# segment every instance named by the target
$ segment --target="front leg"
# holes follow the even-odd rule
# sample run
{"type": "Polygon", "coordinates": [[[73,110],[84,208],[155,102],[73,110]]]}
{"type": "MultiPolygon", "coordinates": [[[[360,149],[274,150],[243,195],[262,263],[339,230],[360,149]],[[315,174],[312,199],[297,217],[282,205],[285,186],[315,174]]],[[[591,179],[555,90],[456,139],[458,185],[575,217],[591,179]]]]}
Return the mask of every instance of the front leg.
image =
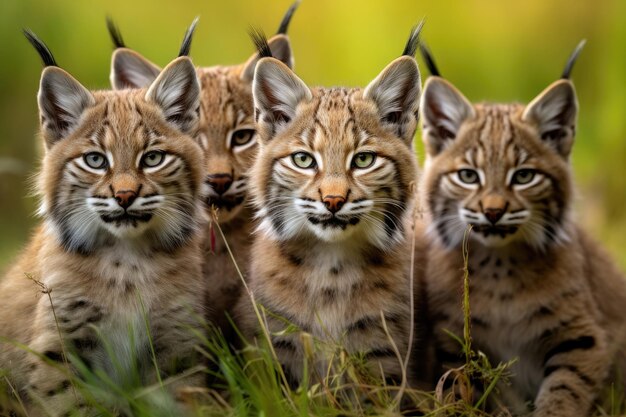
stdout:
{"type": "Polygon", "coordinates": [[[543,367],[544,377],[535,401],[536,410],[532,416],[536,417],[543,417],[554,416],[558,417],[585,416],[590,414],[591,407],[609,374],[613,359],[609,357],[606,333],[594,323],[590,321],[578,323],[560,331],[558,335],[550,338],[543,360],[543,367]]]}
{"type": "MultiPolygon", "coordinates": [[[[154,354],[156,358],[156,365],[161,378],[178,377],[182,374],[188,374],[183,378],[168,385],[174,394],[181,387],[195,387],[202,386],[206,376],[203,370],[192,369],[205,363],[196,347],[201,343],[201,338],[206,332],[204,328],[199,321],[204,317],[200,311],[192,311],[181,303],[177,306],[170,309],[164,309],[157,313],[153,313],[151,326],[153,345],[153,350],[150,355],[154,354]]],[[[157,379],[156,370],[152,364],[146,383],[154,383],[157,379]]]]}
{"type": "Polygon", "coordinates": [[[30,347],[41,355],[32,354],[29,358],[27,367],[30,372],[26,389],[29,400],[29,415],[36,416],[62,416],[70,411],[84,406],[74,382],[74,377],[72,368],[67,361],[65,347],[61,345],[58,332],[54,331],[40,333],[32,343],[30,347]]]}
{"type": "Polygon", "coordinates": [[[98,341],[91,325],[98,324],[105,315],[100,307],[81,297],[63,298],[56,299],[54,312],[48,299],[43,297],[37,307],[37,314],[34,326],[34,337],[29,346],[35,353],[29,355],[27,368],[29,372],[27,391],[34,409],[31,414],[51,416],[63,415],[70,411],[88,407],[81,398],[76,385],[76,375],[68,355],[73,355],[89,367],[92,363],[92,358],[97,350],[98,341]]]}

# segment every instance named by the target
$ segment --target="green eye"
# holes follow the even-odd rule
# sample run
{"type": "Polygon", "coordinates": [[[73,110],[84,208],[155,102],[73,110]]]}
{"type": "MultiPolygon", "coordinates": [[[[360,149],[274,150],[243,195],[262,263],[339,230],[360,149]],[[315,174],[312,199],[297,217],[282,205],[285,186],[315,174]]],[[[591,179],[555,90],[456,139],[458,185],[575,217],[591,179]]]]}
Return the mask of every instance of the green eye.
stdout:
{"type": "Polygon", "coordinates": [[[363,169],[371,167],[374,163],[376,159],[376,154],[372,152],[362,152],[356,154],[353,158],[352,163],[353,167],[360,168],[358,169],[363,169]]]}
{"type": "Polygon", "coordinates": [[[476,184],[480,182],[478,172],[474,170],[470,169],[461,169],[463,170],[459,170],[457,174],[460,181],[467,184],[476,184]]]}
{"type": "Polygon", "coordinates": [[[252,139],[256,131],[252,129],[241,129],[234,132],[231,137],[231,147],[236,147],[245,145],[249,143],[252,139]]]}
{"type": "Polygon", "coordinates": [[[106,168],[107,164],[107,159],[105,155],[101,153],[97,152],[91,152],[84,155],[83,158],[85,162],[90,168],[95,169],[102,169],[106,168]]]}
{"type": "Polygon", "coordinates": [[[530,183],[534,178],[536,173],[535,170],[529,169],[521,169],[517,171],[513,174],[512,180],[512,184],[522,185],[530,183]]]}
{"type": "Polygon", "coordinates": [[[292,154],[292,159],[295,165],[300,168],[304,169],[308,169],[313,168],[317,165],[314,158],[311,154],[304,152],[299,152],[292,154]]]}
{"type": "Polygon", "coordinates": [[[164,159],[165,153],[161,151],[151,151],[143,155],[141,162],[142,166],[150,168],[155,167],[161,164],[164,159]]]}

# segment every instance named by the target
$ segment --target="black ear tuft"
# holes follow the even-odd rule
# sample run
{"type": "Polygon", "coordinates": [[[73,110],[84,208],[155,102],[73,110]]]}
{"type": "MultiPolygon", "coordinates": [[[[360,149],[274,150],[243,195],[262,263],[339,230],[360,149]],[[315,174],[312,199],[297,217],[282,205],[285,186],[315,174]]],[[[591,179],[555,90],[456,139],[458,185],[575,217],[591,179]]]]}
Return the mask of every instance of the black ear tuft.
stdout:
{"type": "Polygon", "coordinates": [[[586,43],[586,39],[582,39],[579,43],[568,59],[565,68],[562,73],[561,79],[569,79],[574,65],[578,57],[586,43]]]}
{"type": "Polygon", "coordinates": [[[188,56],[190,52],[192,40],[197,24],[199,20],[199,15],[193,21],[189,27],[186,31],[179,52],[179,57],[184,56],[188,56]]]}
{"type": "Polygon", "coordinates": [[[412,28],[410,35],[402,54],[404,56],[416,57],[415,56],[419,42],[420,33],[422,29],[424,24],[424,19],[417,24],[417,25],[412,28]]]}
{"type": "Polygon", "coordinates": [[[23,32],[27,39],[36,50],[40,56],[42,60],[45,67],[53,66],[58,67],[55,59],[51,52],[45,43],[41,40],[29,29],[24,29],[23,32]]]}
{"type": "Polygon", "coordinates": [[[253,27],[249,29],[249,34],[257,50],[259,58],[273,57],[271,49],[269,45],[266,37],[262,30],[253,27]]]}
{"type": "Polygon", "coordinates": [[[292,17],[294,13],[298,7],[301,1],[302,0],[296,0],[289,8],[283,18],[277,31],[277,34],[287,34],[288,28],[292,17]]]}
{"type": "Polygon", "coordinates": [[[426,44],[422,41],[420,44],[420,52],[427,67],[432,76],[436,76],[440,77],[441,76],[436,64],[435,60],[426,44]]]}
{"type": "Polygon", "coordinates": [[[110,15],[106,17],[106,22],[107,28],[115,49],[120,48],[125,48],[126,46],[124,42],[120,31],[118,27],[110,15]]]}

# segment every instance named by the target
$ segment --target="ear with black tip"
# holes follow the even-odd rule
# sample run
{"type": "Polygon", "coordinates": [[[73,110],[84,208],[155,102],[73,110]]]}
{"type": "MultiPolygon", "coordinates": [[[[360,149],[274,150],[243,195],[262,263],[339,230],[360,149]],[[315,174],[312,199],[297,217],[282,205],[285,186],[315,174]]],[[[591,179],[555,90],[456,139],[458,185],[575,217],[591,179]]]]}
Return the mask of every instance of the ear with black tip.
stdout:
{"type": "Polygon", "coordinates": [[[157,77],[161,71],[159,67],[148,60],[135,51],[125,48],[119,48],[114,51],[112,56],[111,65],[110,81],[113,88],[117,90],[129,88],[141,88],[148,87],[157,77]]]}
{"type": "Polygon", "coordinates": [[[262,58],[256,66],[253,84],[253,93],[257,124],[262,139],[268,140],[272,138],[294,119],[296,113],[296,108],[301,102],[312,100],[312,94],[307,85],[299,78],[283,63],[273,58],[262,58]]]}
{"type": "Polygon", "coordinates": [[[410,143],[413,139],[417,125],[419,110],[419,101],[421,89],[420,84],[420,73],[415,59],[408,56],[401,56],[388,65],[364,90],[364,97],[373,100],[377,106],[381,122],[387,127],[393,130],[395,134],[410,143]]]}
{"type": "Polygon", "coordinates": [[[439,77],[429,77],[425,84],[420,106],[423,119],[423,138],[429,155],[433,156],[439,153],[455,139],[462,124],[466,121],[474,117],[475,113],[472,105],[459,90],[445,80],[439,77]]]}
{"type": "Polygon", "coordinates": [[[578,107],[578,103],[576,93],[573,84],[568,80],[558,80],[552,84],[528,104],[522,116],[522,120],[535,126],[541,138],[552,147],[561,155],[565,157],[569,155],[574,140],[578,107]]]}
{"type": "MultiPolygon", "coordinates": [[[[267,43],[271,52],[272,57],[282,62],[292,70],[294,67],[294,60],[289,38],[283,34],[278,34],[267,40],[267,43]]],[[[248,59],[244,65],[244,68],[241,76],[245,81],[252,82],[254,75],[256,65],[261,58],[258,52],[257,52],[248,59]]]]}
{"type": "Polygon", "coordinates": [[[38,95],[38,102],[40,114],[42,134],[45,140],[47,149],[51,148],[57,141],[66,137],[76,128],[85,110],[95,104],[95,100],[92,94],[76,80],[65,71],[57,67],[47,67],[43,70],[38,95]]]}
{"type": "Polygon", "coordinates": [[[191,60],[187,57],[179,57],[166,66],[149,88],[146,94],[146,100],[154,102],[161,108],[166,119],[184,133],[193,133],[199,121],[200,87],[195,68],[191,60]]]}

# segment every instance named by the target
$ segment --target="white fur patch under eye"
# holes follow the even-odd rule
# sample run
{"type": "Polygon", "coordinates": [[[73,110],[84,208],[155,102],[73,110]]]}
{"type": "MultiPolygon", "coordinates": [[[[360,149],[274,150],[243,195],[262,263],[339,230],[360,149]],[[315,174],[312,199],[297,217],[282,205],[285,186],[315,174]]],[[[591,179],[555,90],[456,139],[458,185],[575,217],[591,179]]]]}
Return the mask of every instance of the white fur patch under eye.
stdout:
{"type": "Polygon", "coordinates": [[[236,130],[249,129],[254,131],[251,138],[249,142],[244,145],[240,146],[235,146],[233,149],[235,153],[239,153],[244,151],[254,146],[257,142],[257,134],[253,126],[241,126],[234,130],[228,132],[226,142],[226,148],[231,150],[232,135],[236,130]]]}
{"type": "Polygon", "coordinates": [[[165,154],[163,158],[164,158],[162,162],[158,165],[154,167],[144,167],[143,170],[146,173],[153,173],[158,171],[161,170],[169,165],[175,158],[173,155],[169,154],[165,154]]]}
{"type": "Polygon", "coordinates": [[[544,175],[536,171],[533,178],[529,183],[525,184],[512,184],[512,180],[514,175],[518,170],[525,169],[533,169],[533,168],[521,166],[521,167],[512,168],[507,172],[506,181],[506,185],[512,185],[515,190],[524,190],[535,186],[539,184],[545,177],[544,175]]]}
{"type": "Polygon", "coordinates": [[[99,169],[95,169],[89,166],[84,160],[83,155],[81,155],[73,160],[73,162],[79,166],[81,168],[87,171],[98,175],[102,175],[107,172],[107,170],[110,164],[110,161],[107,161],[107,163],[104,167],[99,169]]]}
{"type": "Polygon", "coordinates": [[[471,190],[476,190],[482,185],[484,185],[486,180],[485,175],[483,170],[470,167],[460,167],[456,171],[449,174],[448,178],[457,185],[463,188],[471,190]],[[464,169],[472,170],[477,172],[479,179],[479,183],[473,183],[471,184],[461,181],[458,175],[459,170],[460,171],[464,169]]]}
{"type": "Polygon", "coordinates": [[[281,173],[281,167],[287,167],[302,174],[309,176],[313,176],[316,174],[317,170],[321,168],[319,161],[321,160],[321,157],[318,153],[317,155],[313,154],[317,164],[317,168],[312,168],[304,169],[299,167],[295,164],[291,155],[287,156],[282,159],[282,164],[276,165],[276,169],[278,174],[284,174],[287,172],[283,171],[281,173]]]}
{"type": "MultiPolygon", "coordinates": [[[[365,175],[379,168],[386,162],[386,158],[379,156],[381,155],[377,155],[375,160],[371,167],[365,168],[363,168],[353,169],[353,176],[357,177],[365,175]]],[[[351,158],[350,160],[350,167],[351,165],[351,158]]],[[[386,174],[386,171],[385,173],[382,174],[386,174]]]]}

